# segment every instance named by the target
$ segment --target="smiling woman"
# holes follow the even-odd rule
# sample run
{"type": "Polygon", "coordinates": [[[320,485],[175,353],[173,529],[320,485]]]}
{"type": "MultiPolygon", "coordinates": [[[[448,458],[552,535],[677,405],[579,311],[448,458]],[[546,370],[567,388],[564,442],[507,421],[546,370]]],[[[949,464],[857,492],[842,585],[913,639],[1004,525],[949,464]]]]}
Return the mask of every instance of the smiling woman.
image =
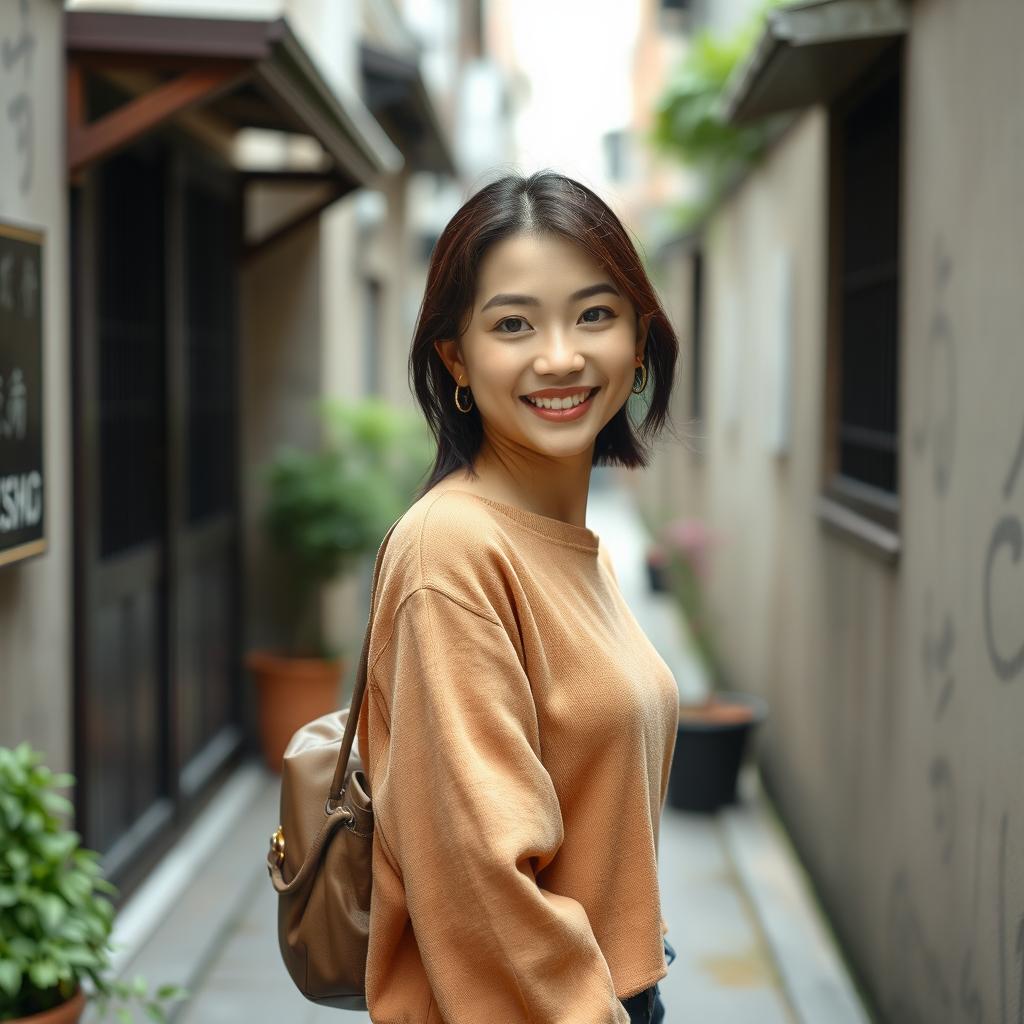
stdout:
{"type": "Polygon", "coordinates": [[[480,1021],[585,1021],[589,1024],[657,1024],[664,1016],[657,983],[667,974],[667,925],[661,916],[657,859],[659,823],[677,731],[679,692],[672,673],[629,611],[602,539],[585,525],[590,468],[595,464],[647,465],[646,445],[667,420],[678,343],[626,231],[610,209],[584,185],[552,172],[502,178],[478,192],[455,214],[436,244],[409,362],[416,393],[439,444],[431,478],[381,546],[366,644],[357,741],[373,803],[373,882],[366,965],[366,999],[373,1021],[418,1024],[473,1024],[480,1021]],[[629,396],[647,391],[646,412],[636,431],[628,415],[629,396]]]}
{"type": "Polygon", "coordinates": [[[469,199],[447,225],[434,250],[410,358],[411,384],[439,445],[434,466],[418,497],[448,477],[490,491],[494,497],[510,497],[529,479],[549,495],[546,510],[578,515],[578,503],[567,496],[585,493],[591,465],[618,464],[634,469],[649,464],[648,445],[666,424],[679,342],[623,225],[603,200],[581,183],[549,170],[528,176],[508,175],[486,186],[469,199]],[[629,420],[629,395],[649,389],[645,415],[637,427],[629,420]]]}

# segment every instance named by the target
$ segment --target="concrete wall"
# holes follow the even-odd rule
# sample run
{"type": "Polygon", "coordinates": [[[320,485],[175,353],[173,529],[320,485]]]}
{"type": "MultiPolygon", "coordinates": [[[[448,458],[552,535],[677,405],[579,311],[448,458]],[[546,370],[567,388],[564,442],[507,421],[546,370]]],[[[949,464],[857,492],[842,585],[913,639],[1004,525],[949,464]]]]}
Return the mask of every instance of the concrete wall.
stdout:
{"type": "Polygon", "coordinates": [[[1024,10],[989,0],[973,5],[915,4],[905,70],[905,137],[900,428],[902,551],[892,565],[822,523],[816,511],[824,427],[826,116],[821,108],[807,112],[707,227],[708,454],[705,465],[677,451],[658,465],[676,475],[675,501],[690,505],[704,487],[708,518],[729,536],[716,557],[712,595],[732,685],[767,696],[772,714],[758,741],[766,778],[844,945],[885,1021],[895,1024],[1020,1020],[1024,969],[1024,747],[1020,742],[1024,708],[1024,422],[1021,268],[1024,264],[1024,205],[1019,197],[1024,140],[1016,113],[1024,99],[1017,42],[1024,33],[1024,10]],[[781,248],[792,257],[792,432],[787,452],[766,448],[772,405],[775,332],[780,302],[771,267],[781,248]]]}
{"type": "Polygon", "coordinates": [[[917,1019],[1012,1020],[1024,1013],[1024,773],[1024,565],[1021,558],[1024,539],[1024,291],[1019,287],[1024,259],[1024,202],[1020,199],[1024,138],[1018,114],[1024,98],[1019,42],[1024,35],[1024,7],[994,0],[968,5],[937,3],[915,5],[907,68],[906,191],[903,416],[901,430],[905,527],[899,598],[900,656],[893,668],[892,758],[899,768],[886,792],[888,819],[898,821],[873,888],[879,948],[864,935],[865,956],[894,1020],[906,1004],[917,1019]]]}
{"type": "MultiPolygon", "coordinates": [[[[311,451],[323,436],[314,404],[330,395],[355,400],[363,395],[365,287],[359,264],[359,190],[329,206],[317,223],[268,247],[244,266],[242,276],[244,502],[247,648],[262,646],[279,647],[284,643],[283,625],[292,616],[291,593],[281,575],[284,569],[268,546],[261,523],[266,493],[259,474],[280,445],[291,445],[311,451]]],[[[276,4],[332,86],[345,95],[356,92],[359,84],[358,45],[360,27],[358,4],[336,4],[319,0],[289,0],[276,4]]],[[[323,589],[322,614],[326,641],[350,648],[362,640],[358,620],[360,581],[353,575],[323,589]]],[[[396,262],[384,262],[385,310],[390,310],[396,262]]],[[[260,3],[244,4],[245,10],[261,16],[266,13],[260,3]]],[[[218,6],[207,3],[202,13],[220,13],[218,6]]],[[[387,223],[383,230],[400,232],[402,224],[387,223]]],[[[397,187],[395,183],[383,181],[381,187],[397,187]]]]}
{"type": "Polygon", "coordinates": [[[71,535],[70,371],[68,349],[67,223],[64,142],[64,90],[62,8],[57,0],[0,3],[0,185],[0,222],[32,228],[44,233],[43,320],[45,527],[47,550],[41,555],[0,568],[0,744],[11,746],[25,739],[44,752],[50,767],[67,771],[72,765],[71,624],[72,551],[71,535]]]}
{"type": "Polygon", "coordinates": [[[319,284],[320,230],[314,223],[260,252],[243,265],[240,278],[241,333],[240,339],[242,484],[242,520],[244,532],[244,631],[246,648],[284,643],[283,623],[288,620],[288,588],[267,544],[261,521],[265,506],[266,489],[262,480],[263,469],[281,444],[307,448],[317,445],[321,431],[311,408],[322,387],[320,288],[319,284]]]}

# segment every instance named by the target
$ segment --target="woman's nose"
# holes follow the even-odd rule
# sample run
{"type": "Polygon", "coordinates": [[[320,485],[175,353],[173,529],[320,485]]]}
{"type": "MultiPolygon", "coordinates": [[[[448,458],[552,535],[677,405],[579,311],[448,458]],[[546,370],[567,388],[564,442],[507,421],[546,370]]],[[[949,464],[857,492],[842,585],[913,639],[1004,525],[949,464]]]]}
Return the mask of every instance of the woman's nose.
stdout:
{"type": "Polygon", "coordinates": [[[583,369],[584,359],[571,335],[561,331],[555,330],[548,335],[538,358],[538,372],[555,373],[583,369]]]}

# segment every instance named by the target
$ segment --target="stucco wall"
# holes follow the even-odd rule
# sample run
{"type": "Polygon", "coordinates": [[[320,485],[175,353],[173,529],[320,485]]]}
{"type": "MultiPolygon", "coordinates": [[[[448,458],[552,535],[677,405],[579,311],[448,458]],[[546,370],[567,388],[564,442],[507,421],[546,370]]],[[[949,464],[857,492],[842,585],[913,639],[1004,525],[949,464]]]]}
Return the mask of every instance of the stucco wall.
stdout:
{"type": "Polygon", "coordinates": [[[874,881],[878,948],[865,936],[865,954],[893,1020],[1017,1020],[1024,1011],[1024,812],[1022,723],[1024,719],[1024,415],[1024,289],[1024,204],[1020,195],[1024,148],[1019,112],[1024,96],[1019,44],[1024,35],[1024,7],[994,0],[970,4],[916,4],[907,62],[905,358],[901,431],[905,525],[900,592],[900,658],[894,673],[893,781],[888,818],[897,823],[874,881]]]}
{"type": "Polygon", "coordinates": [[[67,323],[67,227],[64,140],[64,84],[62,10],[58,0],[31,0],[25,5],[9,1],[0,5],[0,123],[0,222],[30,228],[44,233],[43,278],[44,471],[46,552],[27,560],[0,568],[0,744],[13,745],[25,739],[44,752],[50,767],[67,771],[72,765],[71,734],[71,466],[69,445],[70,377],[67,323]]]}

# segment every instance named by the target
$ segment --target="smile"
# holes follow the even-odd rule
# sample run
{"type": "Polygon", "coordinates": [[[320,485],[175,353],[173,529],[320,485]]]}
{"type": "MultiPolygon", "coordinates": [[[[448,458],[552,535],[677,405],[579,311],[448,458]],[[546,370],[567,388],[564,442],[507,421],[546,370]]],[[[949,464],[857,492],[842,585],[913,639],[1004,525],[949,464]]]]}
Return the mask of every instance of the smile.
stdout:
{"type": "Polygon", "coordinates": [[[554,421],[574,420],[582,416],[591,405],[593,396],[601,389],[598,387],[562,398],[548,399],[532,399],[527,396],[520,396],[521,401],[529,407],[534,413],[542,418],[554,421]]]}

